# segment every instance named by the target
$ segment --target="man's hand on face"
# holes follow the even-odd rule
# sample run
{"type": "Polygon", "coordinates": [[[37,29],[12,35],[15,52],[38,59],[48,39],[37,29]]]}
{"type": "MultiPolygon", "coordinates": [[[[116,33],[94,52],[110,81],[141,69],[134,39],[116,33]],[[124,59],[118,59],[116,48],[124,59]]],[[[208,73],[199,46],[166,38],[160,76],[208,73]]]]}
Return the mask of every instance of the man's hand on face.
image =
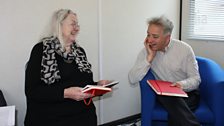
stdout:
{"type": "Polygon", "coordinates": [[[149,43],[145,41],[144,44],[148,54],[147,59],[148,62],[151,63],[156,54],[156,51],[152,50],[151,47],[150,43],[149,43]]]}

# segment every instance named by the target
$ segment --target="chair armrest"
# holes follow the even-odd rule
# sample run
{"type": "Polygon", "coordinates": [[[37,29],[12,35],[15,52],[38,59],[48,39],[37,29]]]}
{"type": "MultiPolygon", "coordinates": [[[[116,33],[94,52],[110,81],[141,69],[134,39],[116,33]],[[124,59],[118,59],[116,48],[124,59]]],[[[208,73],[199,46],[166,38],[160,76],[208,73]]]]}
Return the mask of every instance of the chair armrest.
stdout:
{"type": "MultiPolygon", "coordinates": [[[[224,82],[223,77],[224,79],[224,74],[216,75],[215,73],[209,77],[208,76],[207,85],[207,93],[208,97],[206,97],[206,100],[209,107],[212,111],[215,117],[215,126],[219,126],[224,125],[224,119],[223,121],[224,111],[224,99],[223,101],[224,95],[224,82]],[[209,80],[210,79],[212,80],[209,80]]],[[[211,72],[210,74],[212,74],[211,72]]],[[[217,74],[217,71],[216,72],[217,74]]]]}
{"type": "Polygon", "coordinates": [[[147,80],[150,79],[154,79],[154,77],[150,70],[149,70],[147,74],[145,76],[140,82],[141,96],[141,119],[142,117],[141,125],[144,126],[151,126],[152,119],[151,115],[152,117],[152,112],[154,107],[155,101],[155,94],[148,84],[147,85],[147,80]]]}

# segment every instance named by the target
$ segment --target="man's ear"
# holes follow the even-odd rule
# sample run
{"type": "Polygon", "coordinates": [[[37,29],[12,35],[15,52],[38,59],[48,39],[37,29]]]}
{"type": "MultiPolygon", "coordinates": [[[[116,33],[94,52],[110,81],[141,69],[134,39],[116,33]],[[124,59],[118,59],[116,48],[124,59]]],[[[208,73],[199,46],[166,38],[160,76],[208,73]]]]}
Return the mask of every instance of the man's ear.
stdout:
{"type": "Polygon", "coordinates": [[[165,39],[166,41],[167,44],[170,40],[171,38],[171,36],[172,35],[168,34],[165,39]]]}

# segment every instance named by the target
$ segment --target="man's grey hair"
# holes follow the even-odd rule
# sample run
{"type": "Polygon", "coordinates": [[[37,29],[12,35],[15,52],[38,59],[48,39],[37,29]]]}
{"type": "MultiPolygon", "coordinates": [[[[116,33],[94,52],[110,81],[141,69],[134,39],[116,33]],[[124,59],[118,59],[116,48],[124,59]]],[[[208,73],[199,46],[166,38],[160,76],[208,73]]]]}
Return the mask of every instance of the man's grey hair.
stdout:
{"type": "Polygon", "coordinates": [[[153,25],[157,25],[163,27],[164,36],[165,35],[170,34],[171,35],[173,28],[174,27],[172,22],[167,18],[165,16],[161,16],[159,17],[154,17],[148,20],[148,24],[149,26],[153,25]]]}

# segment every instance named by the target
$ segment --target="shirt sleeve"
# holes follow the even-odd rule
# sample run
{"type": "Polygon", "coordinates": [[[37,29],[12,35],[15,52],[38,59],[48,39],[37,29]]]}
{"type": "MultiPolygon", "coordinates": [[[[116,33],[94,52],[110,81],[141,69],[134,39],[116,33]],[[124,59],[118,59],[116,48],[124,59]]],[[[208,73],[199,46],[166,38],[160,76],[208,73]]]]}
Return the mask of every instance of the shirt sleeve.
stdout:
{"type": "Polygon", "coordinates": [[[40,78],[41,62],[42,58],[43,46],[41,43],[37,43],[32,50],[29,61],[27,63],[25,74],[25,93],[27,97],[27,99],[30,99],[41,102],[53,102],[62,101],[64,98],[64,89],[59,82],[56,82],[50,85],[44,83],[40,78]]]}
{"type": "Polygon", "coordinates": [[[139,54],[135,63],[131,70],[130,70],[128,75],[130,83],[132,84],[136,84],[137,83],[141,80],[143,79],[143,78],[147,73],[150,68],[151,64],[147,61],[146,56],[147,58],[147,53],[145,49],[142,49],[142,50],[139,54]]]}
{"type": "Polygon", "coordinates": [[[188,92],[194,90],[198,88],[201,81],[201,80],[198,68],[198,64],[193,51],[191,48],[190,52],[189,52],[184,65],[185,66],[184,69],[186,71],[187,77],[186,79],[178,82],[176,82],[182,85],[183,89],[184,90],[188,92]]]}

